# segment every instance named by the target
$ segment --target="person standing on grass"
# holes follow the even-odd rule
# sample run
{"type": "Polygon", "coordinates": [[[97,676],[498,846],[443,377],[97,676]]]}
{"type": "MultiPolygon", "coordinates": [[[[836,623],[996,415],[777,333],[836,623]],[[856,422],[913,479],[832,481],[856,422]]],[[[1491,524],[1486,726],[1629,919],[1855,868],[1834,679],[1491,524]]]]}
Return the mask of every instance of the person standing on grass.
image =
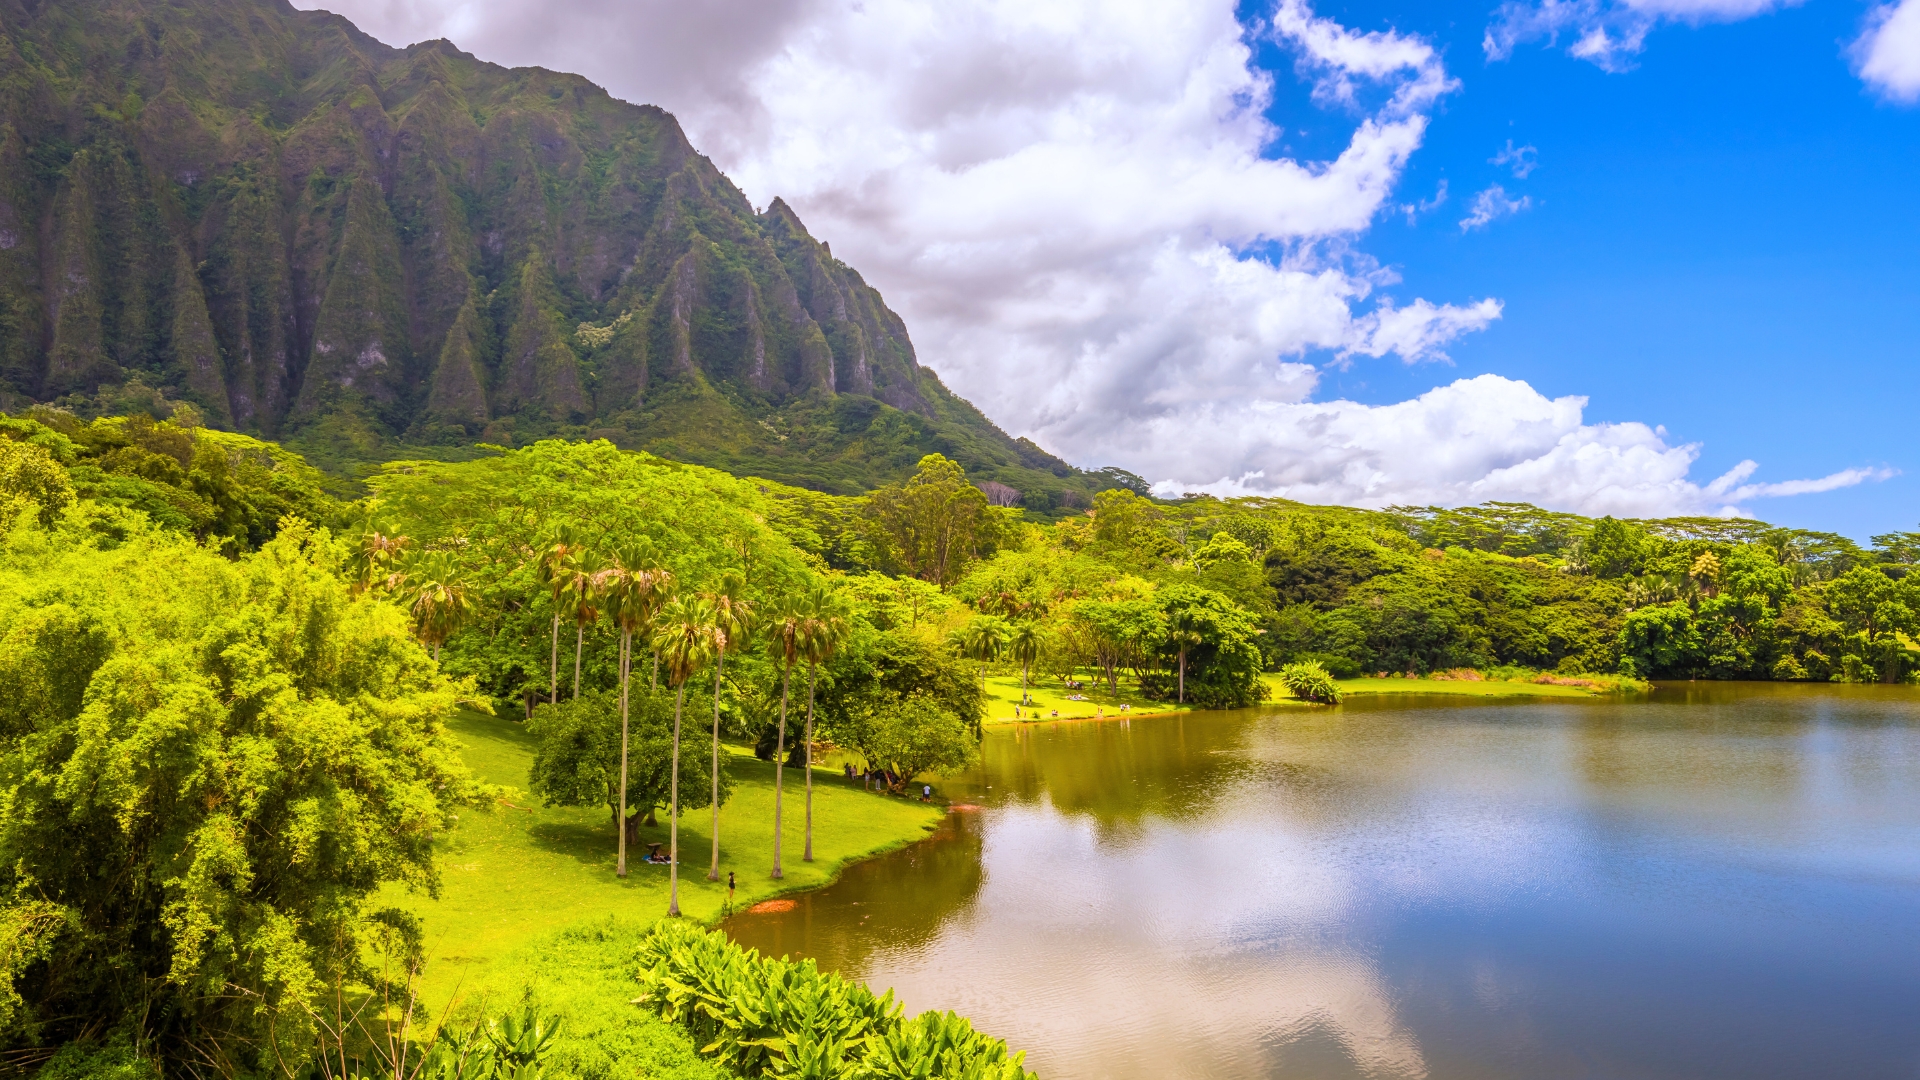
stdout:
{"type": "Polygon", "coordinates": [[[733,902],[736,885],[735,873],[729,870],[727,883],[728,893],[727,902],[730,909],[733,902]]]}

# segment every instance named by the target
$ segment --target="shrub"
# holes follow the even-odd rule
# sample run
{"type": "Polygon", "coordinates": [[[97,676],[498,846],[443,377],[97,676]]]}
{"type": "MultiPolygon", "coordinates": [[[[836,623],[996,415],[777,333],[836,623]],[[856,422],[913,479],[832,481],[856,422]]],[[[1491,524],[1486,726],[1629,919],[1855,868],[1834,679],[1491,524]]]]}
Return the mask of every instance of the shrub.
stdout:
{"type": "Polygon", "coordinates": [[[1316,661],[1305,661],[1284,666],[1279,673],[1281,683],[1297,698],[1308,701],[1337,705],[1343,698],[1343,693],[1327,670],[1316,661]]]}
{"type": "Polygon", "coordinates": [[[1010,1054],[1003,1042],[974,1030],[967,1020],[951,1013],[928,1012],[908,1021],[889,992],[877,997],[862,984],[819,972],[814,962],[767,958],[733,944],[723,932],[706,932],[679,920],[659,922],[640,947],[640,1003],[688,1029],[704,1053],[716,1056],[724,1067],[745,1078],[802,1076],[847,1080],[915,1080],[933,1076],[986,1080],[1036,1080],[1023,1067],[1024,1054],[1010,1054]]]}

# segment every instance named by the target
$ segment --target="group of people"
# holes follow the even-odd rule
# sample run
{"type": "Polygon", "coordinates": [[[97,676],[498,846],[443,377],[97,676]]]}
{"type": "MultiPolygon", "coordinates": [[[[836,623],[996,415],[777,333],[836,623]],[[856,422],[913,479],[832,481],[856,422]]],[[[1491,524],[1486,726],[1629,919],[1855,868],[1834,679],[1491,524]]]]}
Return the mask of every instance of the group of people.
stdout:
{"type": "MultiPolygon", "coordinates": [[[[870,789],[875,782],[882,784],[886,790],[898,789],[908,779],[886,768],[871,768],[864,770],[857,769],[850,761],[843,765],[844,776],[851,782],[857,780],[863,783],[863,787],[870,789]]],[[[923,784],[919,797],[921,802],[931,802],[932,786],[923,784]]]]}
{"type": "MultiPolygon", "coordinates": [[[[1028,706],[1032,711],[1032,716],[1023,716],[1022,706],[1016,705],[1014,709],[1014,719],[1039,719],[1039,709],[1028,706]]],[[[1130,709],[1130,705],[1123,703],[1117,706],[1117,713],[1127,713],[1130,709]]],[[[1069,695],[1068,700],[1079,701],[1089,700],[1085,695],[1069,695]]],[[[1049,718],[1059,718],[1059,709],[1053,709],[1048,714],[1049,718]]],[[[1104,707],[1096,707],[1096,718],[1104,717],[1104,707]]]]}

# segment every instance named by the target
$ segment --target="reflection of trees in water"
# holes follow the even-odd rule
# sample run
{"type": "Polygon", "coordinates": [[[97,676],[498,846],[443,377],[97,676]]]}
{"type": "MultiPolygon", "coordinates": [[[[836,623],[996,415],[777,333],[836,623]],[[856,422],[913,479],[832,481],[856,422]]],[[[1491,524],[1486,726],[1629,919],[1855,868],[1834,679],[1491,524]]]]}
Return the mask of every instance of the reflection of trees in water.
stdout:
{"type": "Polygon", "coordinates": [[[760,949],[764,954],[816,958],[822,969],[857,975],[869,969],[874,953],[917,950],[934,942],[948,922],[970,908],[983,883],[981,819],[978,813],[952,813],[928,838],[905,849],[852,866],[831,886],[795,897],[795,907],[787,912],[738,915],[723,926],[743,946],[760,949]]]}
{"type": "Polygon", "coordinates": [[[1245,756],[1248,713],[1194,713],[1181,716],[1001,729],[990,734],[982,748],[983,762],[1003,802],[1036,805],[1043,796],[1059,813],[1093,817],[1103,840],[1129,834],[1148,817],[1187,821],[1207,815],[1230,790],[1259,771],[1245,756]]]}

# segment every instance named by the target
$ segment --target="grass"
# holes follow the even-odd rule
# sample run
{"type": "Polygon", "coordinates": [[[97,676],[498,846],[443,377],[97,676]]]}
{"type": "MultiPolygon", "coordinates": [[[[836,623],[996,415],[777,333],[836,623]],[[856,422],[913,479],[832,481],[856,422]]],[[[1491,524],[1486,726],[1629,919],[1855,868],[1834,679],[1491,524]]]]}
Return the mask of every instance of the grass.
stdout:
{"type": "MultiPolygon", "coordinates": [[[[1339,680],[1337,684],[1345,694],[1352,695],[1399,694],[1449,695],[1479,697],[1531,696],[1542,697],[1589,698],[1623,688],[1612,686],[1608,677],[1597,677],[1594,681],[1604,683],[1601,688],[1491,678],[1479,680],[1389,677],[1339,680]]],[[[1269,673],[1262,676],[1277,700],[1290,698],[1288,691],[1279,683],[1277,674],[1269,673]]]]}
{"type": "MultiPolygon", "coordinates": [[[[421,986],[423,1003],[437,1016],[450,1000],[517,1000],[522,987],[530,982],[593,983],[608,942],[632,942],[667,909],[667,867],[639,862],[647,841],[667,839],[664,813],[659,828],[643,828],[640,851],[629,853],[629,877],[615,877],[615,831],[605,808],[546,808],[524,791],[534,746],[519,723],[475,713],[462,713],[451,726],[477,779],[509,789],[504,804],[463,812],[457,826],[440,844],[441,896],[405,896],[398,901],[422,917],[428,960],[421,986]]],[[[823,767],[815,769],[815,862],[803,862],[804,787],[798,770],[787,770],[783,838],[784,880],[770,880],[774,767],[729,747],[733,794],[721,811],[721,882],[708,882],[711,811],[688,811],[681,822],[680,902],[684,916],[709,923],[724,915],[727,872],[737,874],[736,909],[774,896],[825,884],[855,860],[917,841],[938,824],[943,811],[908,800],[864,792],[823,767]]],[[[613,991],[624,1016],[632,974],[624,972],[613,991]]],[[[685,751],[705,756],[709,743],[695,737],[685,751]]],[[[632,949],[625,944],[614,950],[622,964],[632,949]]]]}
{"type": "MultiPolygon", "coordinates": [[[[1191,711],[1193,706],[1151,700],[1124,686],[1118,695],[1107,692],[1105,682],[1092,675],[1082,676],[1086,689],[1069,691],[1057,676],[1034,675],[1029,682],[1029,696],[1035,706],[1016,719],[1014,709],[1021,701],[1021,679],[1017,674],[987,676],[988,724],[1119,716],[1118,706],[1130,705],[1129,717],[1191,711]],[[1087,700],[1069,700],[1069,694],[1078,694],[1087,700]]],[[[1531,682],[1535,672],[1520,678],[1447,679],[1390,677],[1341,680],[1337,683],[1346,694],[1438,694],[1479,697],[1519,696],[1585,698],[1637,686],[1610,676],[1589,677],[1602,685],[1593,687],[1531,682]]],[[[1269,704],[1300,706],[1280,682],[1277,672],[1261,675],[1270,692],[1269,704]]]]}
{"type": "Polygon", "coordinates": [[[1127,715],[1135,716],[1190,711],[1192,707],[1147,699],[1135,689],[1122,688],[1119,694],[1109,693],[1103,680],[1090,675],[1081,677],[1086,689],[1070,690],[1057,677],[1034,675],[1029,682],[1028,693],[1033,708],[1021,707],[1021,716],[1016,719],[1013,709],[1021,703],[1021,678],[1017,672],[1012,675],[989,675],[986,680],[988,703],[988,724],[1002,724],[1038,720],[1094,718],[1098,709],[1108,717],[1118,716],[1118,706],[1125,704],[1130,707],[1127,715]],[[1069,696],[1078,694],[1088,700],[1069,700],[1069,696]],[[1058,717],[1048,715],[1057,710],[1058,717]]]}

